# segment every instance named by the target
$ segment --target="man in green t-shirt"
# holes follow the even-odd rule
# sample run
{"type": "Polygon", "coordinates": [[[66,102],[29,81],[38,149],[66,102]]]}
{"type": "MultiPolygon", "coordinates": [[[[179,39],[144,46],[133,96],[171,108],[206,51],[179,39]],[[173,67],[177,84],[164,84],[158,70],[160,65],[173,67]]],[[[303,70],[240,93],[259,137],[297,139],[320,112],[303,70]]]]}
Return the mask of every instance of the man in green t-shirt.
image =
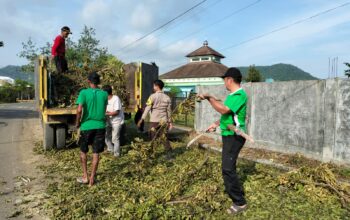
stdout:
{"type": "Polygon", "coordinates": [[[222,172],[225,188],[226,191],[233,202],[233,204],[227,211],[232,214],[234,214],[243,211],[247,208],[247,203],[244,196],[244,191],[242,185],[236,172],[236,163],[239,153],[245,142],[244,138],[228,128],[228,125],[234,125],[240,130],[244,132],[246,131],[245,122],[246,115],[247,95],[240,85],[242,78],[241,72],[236,68],[229,68],[226,72],[223,77],[226,89],[230,92],[224,103],[217,100],[213,97],[207,94],[199,94],[198,97],[202,99],[207,99],[214,109],[221,114],[221,118],[208,127],[207,131],[213,131],[220,126],[223,144],[222,155],[222,172]]]}
{"type": "Polygon", "coordinates": [[[94,184],[95,176],[99,161],[99,153],[103,152],[105,144],[105,138],[106,116],[105,118],[106,107],[108,103],[108,93],[98,88],[98,84],[100,83],[100,76],[95,72],[88,75],[88,81],[91,88],[84,89],[80,91],[77,101],[78,109],[77,107],[76,126],[78,128],[80,128],[80,136],[79,143],[81,152],[80,156],[83,172],[83,176],[77,179],[78,182],[88,184],[91,186],[94,184]],[[93,157],[91,174],[88,180],[87,165],[87,153],[89,149],[87,145],[92,145],[93,157]]]}

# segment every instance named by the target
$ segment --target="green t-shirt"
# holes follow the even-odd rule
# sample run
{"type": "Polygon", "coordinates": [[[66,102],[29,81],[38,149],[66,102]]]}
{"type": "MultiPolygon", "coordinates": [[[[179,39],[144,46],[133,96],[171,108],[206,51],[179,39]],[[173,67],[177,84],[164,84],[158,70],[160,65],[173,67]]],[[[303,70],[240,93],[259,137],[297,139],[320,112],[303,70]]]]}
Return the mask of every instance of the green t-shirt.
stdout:
{"type": "Polygon", "coordinates": [[[84,89],[80,91],[76,104],[83,106],[83,112],[80,129],[83,130],[101,129],[105,128],[106,124],[106,117],[105,115],[106,111],[106,107],[108,103],[108,96],[107,92],[97,88],[96,89],[92,88],[87,88],[89,89],[84,89]]]}
{"type": "Polygon", "coordinates": [[[222,136],[225,136],[234,135],[234,132],[228,129],[226,125],[231,125],[233,124],[238,128],[243,131],[246,132],[246,128],[245,123],[246,114],[247,96],[244,90],[241,88],[227,96],[226,101],[225,99],[224,105],[228,107],[231,111],[230,113],[222,115],[220,121],[220,127],[222,136]]]}

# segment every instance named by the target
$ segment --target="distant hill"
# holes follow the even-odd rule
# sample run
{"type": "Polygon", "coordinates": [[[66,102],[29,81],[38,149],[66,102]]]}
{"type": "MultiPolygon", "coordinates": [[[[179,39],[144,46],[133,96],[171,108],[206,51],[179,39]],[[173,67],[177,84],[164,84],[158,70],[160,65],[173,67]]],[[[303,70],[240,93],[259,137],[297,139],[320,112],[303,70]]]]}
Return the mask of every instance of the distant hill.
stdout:
{"type": "MultiPolygon", "coordinates": [[[[293,65],[287,64],[274,64],[276,65],[266,66],[255,66],[259,71],[262,75],[264,79],[272,78],[276,81],[280,81],[299,80],[315,80],[319,79],[315,77],[308,73],[293,65]]],[[[248,71],[249,67],[238,67],[241,71],[243,76],[246,76],[248,71]]]]}
{"type": "Polygon", "coordinates": [[[9,77],[13,79],[19,79],[27,81],[31,83],[34,83],[34,77],[33,73],[28,73],[22,72],[21,68],[20,66],[8,65],[8,66],[1,68],[0,69],[0,76],[4,76],[9,77]]]}

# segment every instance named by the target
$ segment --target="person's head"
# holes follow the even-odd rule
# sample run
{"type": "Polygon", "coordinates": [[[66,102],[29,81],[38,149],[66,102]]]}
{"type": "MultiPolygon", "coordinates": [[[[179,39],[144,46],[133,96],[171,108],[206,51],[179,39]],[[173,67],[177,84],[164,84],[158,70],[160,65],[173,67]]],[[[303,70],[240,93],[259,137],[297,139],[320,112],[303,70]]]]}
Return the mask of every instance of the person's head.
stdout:
{"type": "Polygon", "coordinates": [[[71,32],[69,27],[67,26],[65,26],[61,28],[61,35],[65,38],[67,38],[69,34],[72,34],[72,32],[71,32]]]}
{"type": "Polygon", "coordinates": [[[239,87],[242,80],[242,75],[239,69],[232,67],[228,69],[222,77],[224,81],[225,87],[229,90],[231,90],[238,86],[239,87]]]}
{"type": "Polygon", "coordinates": [[[153,83],[153,87],[154,91],[161,91],[163,89],[164,85],[163,81],[159,80],[155,80],[153,83]]]}
{"type": "Polygon", "coordinates": [[[104,85],[102,89],[108,93],[108,95],[112,95],[112,87],[109,85],[104,85]]]}
{"type": "Polygon", "coordinates": [[[90,73],[88,77],[88,81],[90,85],[90,87],[97,87],[98,84],[100,84],[100,76],[95,72],[91,72],[93,73],[90,73]]]}

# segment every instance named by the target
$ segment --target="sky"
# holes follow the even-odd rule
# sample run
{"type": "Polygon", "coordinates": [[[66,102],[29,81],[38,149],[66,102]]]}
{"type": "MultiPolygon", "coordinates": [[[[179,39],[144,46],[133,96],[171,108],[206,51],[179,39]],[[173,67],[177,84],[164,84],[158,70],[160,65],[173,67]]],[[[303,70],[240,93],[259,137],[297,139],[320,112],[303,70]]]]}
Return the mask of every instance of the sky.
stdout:
{"type": "Polygon", "coordinates": [[[228,66],[269,65],[280,63],[293,64],[319,78],[327,78],[329,74],[329,58],[338,57],[338,76],[343,76],[345,67],[344,62],[350,62],[350,4],[345,6],[281,30],[274,32],[276,30],[340,5],[350,2],[345,0],[237,0],[95,0],[25,0],[0,0],[0,12],[1,16],[0,29],[0,41],[4,41],[5,46],[0,48],[0,67],[25,64],[26,60],[18,57],[22,44],[30,38],[39,46],[43,46],[47,42],[51,42],[60,32],[60,27],[68,25],[74,34],[70,36],[73,41],[77,40],[84,26],[93,27],[96,31],[96,36],[100,41],[101,46],[107,47],[110,52],[126,63],[140,61],[148,63],[155,62],[159,66],[161,74],[187,63],[186,55],[201,46],[206,39],[210,46],[227,57],[221,62],[228,66]],[[131,43],[202,1],[202,4],[160,30],[135,43],[131,43]]]}

